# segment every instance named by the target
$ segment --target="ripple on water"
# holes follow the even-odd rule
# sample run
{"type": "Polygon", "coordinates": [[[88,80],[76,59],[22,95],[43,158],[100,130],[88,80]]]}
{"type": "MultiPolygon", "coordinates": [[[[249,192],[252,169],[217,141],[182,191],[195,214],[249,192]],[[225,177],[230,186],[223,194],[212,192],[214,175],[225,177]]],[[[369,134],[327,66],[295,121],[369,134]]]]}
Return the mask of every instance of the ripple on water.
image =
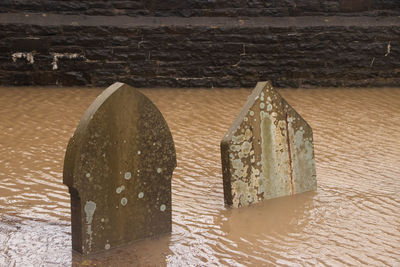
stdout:
{"type": "Polygon", "coordinates": [[[360,89],[284,90],[280,91],[288,101],[313,126],[318,185],[318,191],[276,199],[245,208],[231,209],[224,208],[219,146],[219,142],[245,102],[251,90],[212,89],[150,89],[142,90],[162,111],[171,129],[177,150],[178,164],[172,180],[173,214],[173,233],[155,240],[143,241],[87,259],[71,253],[69,194],[62,182],[62,166],[66,145],[84,111],[102,89],[54,88],[0,88],[0,241],[2,245],[0,266],[43,266],[78,265],[84,261],[88,264],[131,265],[139,263],[143,265],[166,264],[179,266],[188,265],[224,265],[237,266],[260,265],[391,265],[400,264],[400,116],[400,89],[360,89]]]}

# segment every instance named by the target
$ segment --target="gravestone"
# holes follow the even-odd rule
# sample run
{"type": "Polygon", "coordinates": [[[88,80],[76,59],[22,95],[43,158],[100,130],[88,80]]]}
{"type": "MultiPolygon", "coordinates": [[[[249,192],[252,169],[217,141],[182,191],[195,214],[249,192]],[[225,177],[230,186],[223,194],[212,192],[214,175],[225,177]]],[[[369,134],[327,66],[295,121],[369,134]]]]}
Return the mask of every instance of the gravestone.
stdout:
{"type": "Polygon", "coordinates": [[[314,155],[312,129],[302,117],[274,90],[269,82],[259,82],[248,99],[241,112],[234,122],[221,142],[221,151],[223,174],[224,198],[226,205],[236,207],[245,206],[267,199],[295,194],[316,189],[317,184],[314,155]]]}
{"type": "Polygon", "coordinates": [[[63,182],[68,186],[71,197],[72,245],[75,251],[85,254],[106,250],[126,244],[136,240],[171,232],[171,180],[173,171],[176,166],[176,158],[175,149],[171,133],[166,122],[157,107],[145,96],[134,88],[122,83],[115,83],[98,96],[85,113],[68,145],[64,161],[63,182]]]}

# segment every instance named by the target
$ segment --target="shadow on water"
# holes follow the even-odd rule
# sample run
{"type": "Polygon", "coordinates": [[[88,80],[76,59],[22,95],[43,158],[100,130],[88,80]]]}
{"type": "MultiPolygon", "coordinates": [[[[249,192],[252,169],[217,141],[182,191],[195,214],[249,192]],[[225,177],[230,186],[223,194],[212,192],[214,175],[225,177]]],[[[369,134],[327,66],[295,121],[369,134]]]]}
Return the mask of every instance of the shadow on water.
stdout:
{"type": "Polygon", "coordinates": [[[317,196],[317,192],[312,191],[301,194],[273,199],[246,207],[236,209],[230,208],[222,211],[219,217],[216,218],[216,223],[221,224],[221,230],[227,234],[226,237],[232,240],[245,238],[252,239],[262,236],[269,236],[273,234],[284,234],[292,232],[301,232],[303,228],[307,225],[311,218],[311,213],[315,206],[313,199],[317,196]]]}
{"type": "Polygon", "coordinates": [[[171,236],[172,235],[168,234],[157,238],[145,240],[141,240],[128,245],[111,249],[107,251],[86,256],[73,251],[72,252],[72,267],[85,266],[152,266],[161,266],[166,265],[167,260],[167,256],[171,254],[169,247],[171,236]]]}

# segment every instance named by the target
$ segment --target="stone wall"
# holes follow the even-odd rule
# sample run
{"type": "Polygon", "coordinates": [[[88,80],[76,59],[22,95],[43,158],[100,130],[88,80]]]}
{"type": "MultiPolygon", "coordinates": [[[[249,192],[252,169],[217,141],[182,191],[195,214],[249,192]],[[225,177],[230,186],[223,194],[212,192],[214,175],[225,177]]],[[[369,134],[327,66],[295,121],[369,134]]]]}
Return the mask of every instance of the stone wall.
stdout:
{"type": "MultiPolygon", "coordinates": [[[[398,12],[398,5],[393,1],[368,0],[370,9],[354,13],[325,16],[305,16],[311,12],[325,12],[329,3],[344,10],[346,1],[295,1],[299,16],[262,16],[260,4],[279,10],[281,15],[287,15],[294,1],[229,1],[193,1],[188,1],[189,8],[198,6],[203,15],[221,15],[226,17],[181,17],[188,15],[175,13],[182,9],[165,8],[167,13],[153,13],[162,6],[162,1],[155,2],[153,12],[137,16],[67,15],[94,12],[94,5],[98,3],[99,14],[115,10],[104,6],[120,4],[121,10],[136,12],[141,9],[130,6],[142,1],[78,1],[1,1],[0,11],[15,11],[16,3],[29,11],[44,11],[62,4],[66,6],[49,13],[12,12],[0,13],[0,85],[69,85],[107,86],[118,80],[139,87],[253,87],[258,80],[272,80],[275,86],[304,87],[327,86],[400,86],[400,19],[396,16],[374,16],[380,13],[398,12]],[[261,16],[245,17],[231,17],[230,10],[239,12],[244,5],[255,5],[245,9],[247,15],[254,11],[261,16]],[[154,15],[177,15],[170,17],[156,17],[154,15]],[[314,3],[313,9],[303,3],[314,3]],[[41,2],[48,3],[40,7],[41,2]],[[385,11],[383,7],[392,7],[385,11]],[[222,10],[229,13],[217,13],[222,10]],[[235,4],[237,8],[229,9],[235,4]]],[[[356,11],[357,4],[367,0],[353,1],[352,12],[356,11]]]]}
{"type": "Polygon", "coordinates": [[[3,0],[0,3],[0,12],[22,12],[20,11],[32,12],[68,14],[101,15],[111,16],[118,15],[141,16],[181,16],[185,17],[198,16],[286,16],[330,15],[349,14],[355,16],[366,15],[370,16],[387,15],[400,15],[400,5],[398,0],[189,0],[185,1],[177,0],[119,0],[113,1],[93,0],[3,0]]]}

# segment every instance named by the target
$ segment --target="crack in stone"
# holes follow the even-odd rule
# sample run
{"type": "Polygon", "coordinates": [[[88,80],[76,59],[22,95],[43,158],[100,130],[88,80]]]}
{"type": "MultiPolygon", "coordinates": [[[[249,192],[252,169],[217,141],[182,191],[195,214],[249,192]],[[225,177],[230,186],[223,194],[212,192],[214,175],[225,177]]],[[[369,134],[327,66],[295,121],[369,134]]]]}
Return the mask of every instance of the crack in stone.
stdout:
{"type": "Polygon", "coordinates": [[[291,154],[291,148],[290,143],[289,132],[288,115],[286,111],[285,115],[286,129],[288,152],[289,163],[290,181],[290,194],[292,195],[295,193],[294,190],[293,171],[292,161],[291,154]]]}

